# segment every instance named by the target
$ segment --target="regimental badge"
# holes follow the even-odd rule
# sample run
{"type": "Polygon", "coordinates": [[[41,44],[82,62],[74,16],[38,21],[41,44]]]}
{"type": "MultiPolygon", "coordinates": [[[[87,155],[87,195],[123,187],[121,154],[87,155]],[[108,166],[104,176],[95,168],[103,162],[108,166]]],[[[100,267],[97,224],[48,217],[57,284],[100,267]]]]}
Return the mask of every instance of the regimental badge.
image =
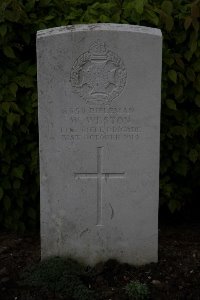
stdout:
{"type": "Polygon", "coordinates": [[[78,93],[81,98],[90,103],[108,103],[119,96],[122,92],[126,83],[127,72],[121,58],[116,54],[112,51],[108,50],[106,44],[98,40],[90,46],[89,51],[82,54],[77,58],[73,65],[70,78],[72,87],[74,92],[78,93]]]}

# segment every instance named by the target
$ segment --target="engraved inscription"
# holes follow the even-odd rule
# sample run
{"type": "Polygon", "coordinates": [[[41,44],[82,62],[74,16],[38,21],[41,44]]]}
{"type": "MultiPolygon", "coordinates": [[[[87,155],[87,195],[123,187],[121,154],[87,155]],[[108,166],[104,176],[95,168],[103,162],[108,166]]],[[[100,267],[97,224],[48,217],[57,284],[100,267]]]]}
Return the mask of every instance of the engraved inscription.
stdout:
{"type": "Polygon", "coordinates": [[[138,126],[137,116],[135,115],[135,111],[133,107],[110,107],[94,106],[96,107],[88,106],[70,107],[62,111],[63,116],[63,120],[62,125],[60,129],[59,135],[61,135],[62,139],[66,141],[71,141],[75,142],[80,140],[103,141],[107,140],[114,141],[124,140],[135,141],[139,139],[142,132],[141,126],[138,126]]]}
{"type": "Polygon", "coordinates": [[[123,90],[126,82],[127,73],[124,65],[121,59],[118,55],[111,51],[107,48],[106,44],[98,40],[90,46],[89,51],[84,53],[77,58],[73,65],[70,78],[72,87],[74,92],[78,93],[86,102],[93,103],[109,103],[115,98],[119,96],[123,90]]]}
{"type": "MultiPolygon", "coordinates": [[[[105,147],[97,147],[97,172],[95,173],[74,173],[75,177],[75,179],[96,179],[97,181],[97,221],[96,225],[98,226],[102,226],[102,180],[104,180],[107,182],[108,179],[121,179],[125,178],[125,172],[117,173],[105,173],[102,171],[103,167],[102,165],[103,157],[103,148],[105,147]]],[[[113,218],[114,212],[112,207],[112,212],[111,219],[113,218]]]]}

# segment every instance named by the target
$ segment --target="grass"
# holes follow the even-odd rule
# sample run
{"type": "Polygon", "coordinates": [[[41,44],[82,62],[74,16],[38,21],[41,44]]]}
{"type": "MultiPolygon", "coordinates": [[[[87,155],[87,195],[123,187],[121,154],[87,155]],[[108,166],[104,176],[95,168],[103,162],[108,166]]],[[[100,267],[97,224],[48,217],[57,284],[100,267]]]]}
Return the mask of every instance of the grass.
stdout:
{"type": "Polygon", "coordinates": [[[130,300],[144,300],[148,299],[149,293],[149,292],[148,288],[146,284],[143,284],[137,281],[133,282],[131,282],[126,285],[125,289],[126,293],[128,296],[130,300]]]}
{"type": "Polygon", "coordinates": [[[57,296],[71,297],[74,300],[92,300],[96,299],[95,292],[89,288],[87,284],[89,275],[84,266],[75,261],[71,259],[67,259],[56,257],[55,257],[42,261],[34,267],[26,269],[22,275],[20,283],[21,285],[41,289],[43,289],[44,293],[48,293],[50,292],[57,296]]]}

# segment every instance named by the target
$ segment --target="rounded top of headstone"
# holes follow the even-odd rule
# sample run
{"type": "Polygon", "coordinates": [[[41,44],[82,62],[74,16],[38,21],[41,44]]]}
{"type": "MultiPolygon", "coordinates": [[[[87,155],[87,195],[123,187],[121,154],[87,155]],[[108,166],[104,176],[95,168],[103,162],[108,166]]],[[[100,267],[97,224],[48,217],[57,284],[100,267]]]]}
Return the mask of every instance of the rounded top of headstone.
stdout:
{"type": "Polygon", "coordinates": [[[71,25],[52,28],[38,31],[37,34],[37,38],[54,35],[73,32],[90,31],[116,31],[121,32],[119,31],[126,32],[131,32],[147,34],[154,35],[161,37],[162,37],[162,34],[160,29],[156,28],[135,25],[123,24],[102,23],[97,23],[99,24],[89,24],[71,25]]]}

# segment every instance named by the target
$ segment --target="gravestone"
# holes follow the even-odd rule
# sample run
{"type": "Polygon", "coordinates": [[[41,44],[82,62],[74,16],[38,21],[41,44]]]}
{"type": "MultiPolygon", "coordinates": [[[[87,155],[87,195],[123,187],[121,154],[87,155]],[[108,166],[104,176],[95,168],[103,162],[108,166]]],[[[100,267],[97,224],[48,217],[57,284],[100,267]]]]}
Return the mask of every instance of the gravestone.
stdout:
{"type": "Polygon", "coordinates": [[[41,199],[41,236],[42,258],[56,255],[72,257],[91,265],[111,258],[128,263],[138,265],[157,261],[158,241],[159,158],[161,67],[162,36],[159,29],[129,25],[109,24],[94,24],[62,27],[38,31],[37,38],[38,86],[39,104],[40,179],[41,199]]]}

